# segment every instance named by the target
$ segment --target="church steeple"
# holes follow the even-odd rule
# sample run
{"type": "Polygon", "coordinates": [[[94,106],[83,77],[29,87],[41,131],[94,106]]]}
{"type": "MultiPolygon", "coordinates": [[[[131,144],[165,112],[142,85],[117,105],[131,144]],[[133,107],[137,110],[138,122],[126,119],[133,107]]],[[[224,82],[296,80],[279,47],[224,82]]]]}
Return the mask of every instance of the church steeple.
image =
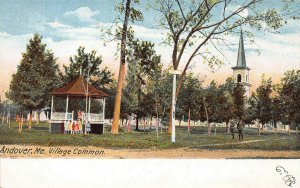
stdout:
{"type": "Polygon", "coordinates": [[[246,67],[246,61],[245,57],[244,44],[243,37],[243,33],[241,30],[240,36],[239,47],[238,54],[237,63],[237,67],[246,67]]]}
{"type": "Polygon", "coordinates": [[[235,69],[242,69],[244,68],[249,69],[246,64],[245,52],[244,47],[243,33],[241,29],[240,36],[239,45],[238,52],[237,63],[235,67],[232,68],[235,69]]]}
{"type": "Polygon", "coordinates": [[[250,76],[249,72],[250,68],[248,66],[247,68],[245,53],[243,36],[243,32],[241,30],[240,36],[238,52],[236,67],[232,67],[233,71],[233,76],[235,83],[242,84],[246,92],[245,94],[248,99],[250,95],[250,89],[251,85],[249,82],[249,76],[250,76]]]}

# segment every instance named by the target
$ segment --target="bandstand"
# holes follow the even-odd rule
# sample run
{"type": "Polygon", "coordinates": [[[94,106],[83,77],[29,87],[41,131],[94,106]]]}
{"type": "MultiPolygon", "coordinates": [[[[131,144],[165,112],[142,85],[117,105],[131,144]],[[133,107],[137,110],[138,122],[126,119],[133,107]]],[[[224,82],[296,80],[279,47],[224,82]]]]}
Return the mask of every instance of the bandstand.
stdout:
{"type": "Polygon", "coordinates": [[[87,82],[83,77],[84,76],[80,76],[71,82],[59,88],[55,89],[49,93],[51,96],[51,116],[49,122],[49,133],[69,133],[66,130],[67,125],[71,122],[72,123],[76,121],[74,111],[70,112],[69,109],[69,102],[70,98],[75,98],[85,100],[86,110],[82,114],[80,111],[80,117],[82,124],[83,122],[82,128],[83,127],[82,133],[86,133],[86,126],[89,121],[91,131],[89,133],[96,134],[103,134],[104,130],[105,106],[105,98],[109,95],[104,92],[99,90],[87,82]],[[65,98],[65,111],[56,111],[54,103],[55,97],[61,97],[65,98]],[[98,113],[91,113],[90,108],[91,110],[91,99],[95,100],[99,100],[102,105],[102,109],[97,109],[98,113]]]}

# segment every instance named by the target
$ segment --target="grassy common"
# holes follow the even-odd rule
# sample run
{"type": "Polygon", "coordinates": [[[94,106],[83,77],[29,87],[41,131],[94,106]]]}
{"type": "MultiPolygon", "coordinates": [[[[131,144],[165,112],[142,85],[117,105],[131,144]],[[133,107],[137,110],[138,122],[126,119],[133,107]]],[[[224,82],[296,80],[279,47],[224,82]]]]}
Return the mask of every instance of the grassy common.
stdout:
{"type": "Polygon", "coordinates": [[[111,134],[109,128],[106,128],[104,135],[96,135],[92,134],[88,135],[78,134],[73,135],[69,134],[50,134],[49,131],[48,123],[41,123],[38,125],[34,124],[30,130],[25,126],[23,126],[23,131],[20,135],[16,123],[12,121],[11,128],[6,125],[0,125],[0,144],[34,145],[51,146],[91,146],[109,148],[116,148],[120,149],[124,148],[137,149],[167,149],[183,147],[198,149],[231,149],[276,150],[300,150],[300,134],[296,134],[294,133],[289,136],[287,133],[279,133],[275,134],[271,132],[264,132],[260,135],[257,135],[257,129],[245,128],[243,141],[238,141],[238,134],[234,133],[236,138],[232,140],[230,135],[224,127],[216,127],[216,136],[214,133],[214,126],[212,129],[212,133],[209,137],[206,133],[207,127],[191,127],[191,133],[188,133],[186,127],[176,127],[176,143],[172,144],[170,135],[164,131],[163,133],[159,133],[157,138],[155,130],[139,131],[132,131],[130,134],[121,129],[118,135],[111,134]]]}

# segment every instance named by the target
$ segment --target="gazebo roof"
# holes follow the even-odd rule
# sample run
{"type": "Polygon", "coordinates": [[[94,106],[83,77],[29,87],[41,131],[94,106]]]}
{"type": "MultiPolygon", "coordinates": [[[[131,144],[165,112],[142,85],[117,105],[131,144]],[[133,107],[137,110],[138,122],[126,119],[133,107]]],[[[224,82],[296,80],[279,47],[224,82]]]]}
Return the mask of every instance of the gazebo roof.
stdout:
{"type": "Polygon", "coordinates": [[[79,76],[79,77],[75,79],[69,83],[59,88],[53,90],[49,93],[50,95],[67,96],[67,95],[77,97],[86,97],[87,93],[87,88],[88,90],[88,96],[92,98],[103,98],[109,96],[108,94],[104,92],[99,90],[90,84],[88,84],[86,80],[82,77],[84,76],[79,76]]]}

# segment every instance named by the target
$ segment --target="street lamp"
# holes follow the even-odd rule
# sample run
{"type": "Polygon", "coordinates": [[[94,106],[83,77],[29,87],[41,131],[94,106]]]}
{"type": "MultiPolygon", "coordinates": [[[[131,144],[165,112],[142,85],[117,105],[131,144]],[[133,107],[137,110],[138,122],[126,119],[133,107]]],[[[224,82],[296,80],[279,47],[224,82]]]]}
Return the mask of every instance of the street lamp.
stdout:
{"type": "Polygon", "coordinates": [[[176,75],[180,75],[181,73],[181,71],[177,70],[171,70],[170,73],[173,74],[173,83],[172,100],[172,107],[171,120],[172,128],[171,139],[172,143],[175,143],[175,113],[176,101],[175,97],[176,91],[176,75]]]}

